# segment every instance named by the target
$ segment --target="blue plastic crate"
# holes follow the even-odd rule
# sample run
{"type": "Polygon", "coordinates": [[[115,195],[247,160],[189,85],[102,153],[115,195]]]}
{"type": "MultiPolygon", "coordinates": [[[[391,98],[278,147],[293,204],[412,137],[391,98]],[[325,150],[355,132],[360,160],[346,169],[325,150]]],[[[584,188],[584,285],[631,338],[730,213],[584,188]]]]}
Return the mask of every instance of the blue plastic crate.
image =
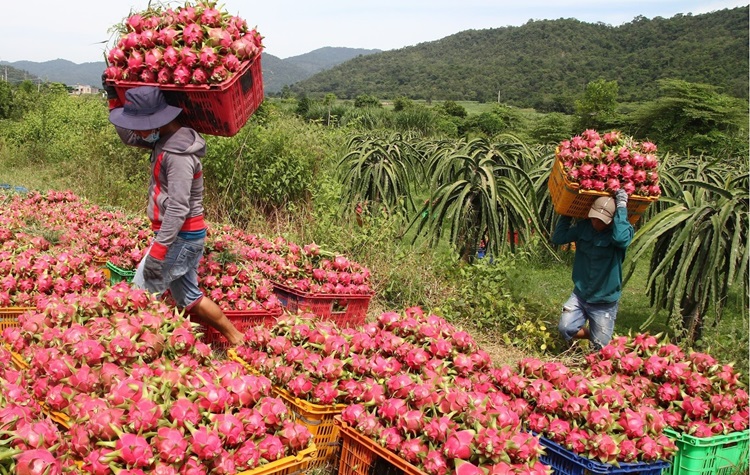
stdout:
{"type": "Polygon", "coordinates": [[[28,189],[22,186],[14,186],[7,184],[0,184],[0,189],[14,191],[20,193],[28,193],[28,189]]]}
{"type": "Polygon", "coordinates": [[[650,475],[661,475],[662,471],[670,467],[670,463],[661,461],[646,463],[621,463],[617,466],[600,462],[582,457],[552,441],[540,436],[540,442],[545,449],[545,454],[540,457],[541,462],[550,466],[555,474],[564,475],[613,474],[650,475]]]}

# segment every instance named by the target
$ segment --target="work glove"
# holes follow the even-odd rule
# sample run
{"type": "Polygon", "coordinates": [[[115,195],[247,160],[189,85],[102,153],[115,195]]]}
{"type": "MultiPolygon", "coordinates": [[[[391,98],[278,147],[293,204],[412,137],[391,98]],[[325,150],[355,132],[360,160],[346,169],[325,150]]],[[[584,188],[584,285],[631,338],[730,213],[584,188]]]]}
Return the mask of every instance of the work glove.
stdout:
{"type": "Polygon", "coordinates": [[[156,259],[156,258],[150,255],[146,255],[143,271],[144,278],[147,280],[160,282],[162,279],[163,260],[156,259]]]}
{"type": "Polygon", "coordinates": [[[627,207],[628,197],[626,191],[622,189],[618,189],[615,195],[616,207],[620,208],[624,208],[627,207]]]}
{"type": "Polygon", "coordinates": [[[110,111],[115,108],[122,106],[118,95],[114,86],[106,82],[106,73],[103,72],[101,76],[102,85],[102,89],[106,92],[109,109],[110,111]]]}

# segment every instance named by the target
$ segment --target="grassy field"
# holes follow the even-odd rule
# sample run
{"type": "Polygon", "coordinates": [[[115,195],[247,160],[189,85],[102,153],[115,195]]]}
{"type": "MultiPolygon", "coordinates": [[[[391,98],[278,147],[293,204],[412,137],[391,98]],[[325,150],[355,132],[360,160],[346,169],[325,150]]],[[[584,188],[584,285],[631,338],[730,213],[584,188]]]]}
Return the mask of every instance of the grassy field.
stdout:
{"type": "MultiPolygon", "coordinates": [[[[547,260],[546,262],[536,261],[532,265],[516,266],[511,282],[513,294],[529,309],[543,319],[555,325],[560,314],[562,306],[569,296],[573,287],[571,276],[574,251],[560,251],[561,261],[547,260]]],[[[646,292],[647,270],[646,266],[641,266],[624,288],[618,313],[615,329],[616,334],[626,334],[631,331],[637,331],[651,312],[646,292]]],[[[665,321],[658,320],[647,329],[651,333],[658,333],[667,330],[665,321]]]]}

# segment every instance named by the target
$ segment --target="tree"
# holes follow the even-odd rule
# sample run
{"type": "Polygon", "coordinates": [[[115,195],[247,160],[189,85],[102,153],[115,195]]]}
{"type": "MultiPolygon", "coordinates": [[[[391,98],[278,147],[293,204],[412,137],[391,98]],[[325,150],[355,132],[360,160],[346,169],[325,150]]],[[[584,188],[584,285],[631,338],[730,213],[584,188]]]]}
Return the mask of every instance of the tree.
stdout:
{"type": "MultiPolygon", "coordinates": [[[[681,184],[672,197],[664,198],[671,206],[652,217],[636,234],[628,254],[626,280],[632,275],[637,261],[652,249],[647,287],[654,313],[642,328],[648,326],[660,309],[666,309],[677,320],[674,325],[678,330],[678,337],[690,343],[698,341],[708,312],[713,309],[716,322],[720,319],[730,288],[737,288],[746,302],[748,294],[748,214],[750,199],[747,170],[730,169],[717,161],[710,162],[694,159],[675,170],[681,175],[672,177],[668,181],[681,184]]],[[[664,167],[663,173],[668,174],[671,167],[664,167]]]]}
{"type": "Polygon", "coordinates": [[[483,112],[477,115],[469,117],[464,123],[459,132],[462,134],[467,134],[472,131],[480,132],[486,136],[491,137],[502,132],[507,128],[506,124],[500,116],[492,112],[483,112]]]}
{"type": "Polygon", "coordinates": [[[570,117],[558,112],[553,112],[544,115],[531,126],[531,136],[539,143],[546,144],[552,143],[556,144],[572,136],[572,126],[570,117]]]}
{"type": "Polygon", "coordinates": [[[413,106],[413,101],[405,96],[399,96],[394,99],[393,104],[393,111],[398,112],[413,106]]]}
{"type": "Polygon", "coordinates": [[[465,118],[468,114],[465,108],[459,104],[454,101],[449,100],[442,103],[440,107],[447,115],[460,118],[465,118]]]}
{"type": "Polygon", "coordinates": [[[374,96],[366,94],[363,94],[356,97],[354,102],[354,106],[358,108],[373,107],[382,107],[382,105],[378,98],[374,96]]]}
{"type": "Polygon", "coordinates": [[[0,119],[6,119],[11,117],[11,113],[13,106],[13,100],[12,87],[8,82],[4,81],[0,81],[0,119]]]}
{"type": "Polygon", "coordinates": [[[308,113],[311,105],[311,101],[308,96],[303,92],[298,98],[298,102],[297,107],[295,113],[303,117],[308,113]]]}
{"type": "Polygon", "coordinates": [[[588,83],[582,98],[575,103],[575,113],[577,117],[577,125],[581,130],[590,128],[597,129],[605,128],[614,118],[617,105],[617,99],[619,87],[617,81],[607,81],[603,79],[599,79],[588,83]]]}
{"type": "Polygon", "coordinates": [[[691,83],[682,80],[670,79],[659,81],[659,96],[656,100],[646,103],[633,112],[631,120],[639,135],[646,136],[659,143],[662,148],[676,152],[687,153],[705,154],[715,157],[740,156],[746,158],[748,153],[748,101],[731,97],[721,93],[712,85],[691,83]]]}
{"type": "Polygon", "coordinates": [[[327,109],[327,116],[326,125],[329,126],[331,125],[331,108],[335,103],[337,98],[335,94],[331,93],[327,93],[324,98],[323,104],[327,109]]]}

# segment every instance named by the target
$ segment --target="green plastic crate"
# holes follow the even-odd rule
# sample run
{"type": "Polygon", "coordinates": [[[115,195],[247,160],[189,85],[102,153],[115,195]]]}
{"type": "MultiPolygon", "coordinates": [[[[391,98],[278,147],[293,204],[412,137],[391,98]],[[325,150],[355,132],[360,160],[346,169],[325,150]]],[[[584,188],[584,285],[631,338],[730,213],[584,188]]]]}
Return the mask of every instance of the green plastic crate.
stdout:
{"type": "Polygon", "coordinates": [[[673,460],[670,468],[664,471],[664,475],[731,475],[748,473],[748,443],[750,439],[750,430],[738,432],[706,438],[698,438],[665,428],[665,434],[676,442],[678,451],[673,460]]]}
{"type": "Polygon", "coordinates": [[[110,284],[114,285],[120,282],[125,281],[131,283],[135,275],[135,271],[131,271],[125,270],[111,263],[112,262],[107,262],[106,267],[110,272],[110,284]]]}

